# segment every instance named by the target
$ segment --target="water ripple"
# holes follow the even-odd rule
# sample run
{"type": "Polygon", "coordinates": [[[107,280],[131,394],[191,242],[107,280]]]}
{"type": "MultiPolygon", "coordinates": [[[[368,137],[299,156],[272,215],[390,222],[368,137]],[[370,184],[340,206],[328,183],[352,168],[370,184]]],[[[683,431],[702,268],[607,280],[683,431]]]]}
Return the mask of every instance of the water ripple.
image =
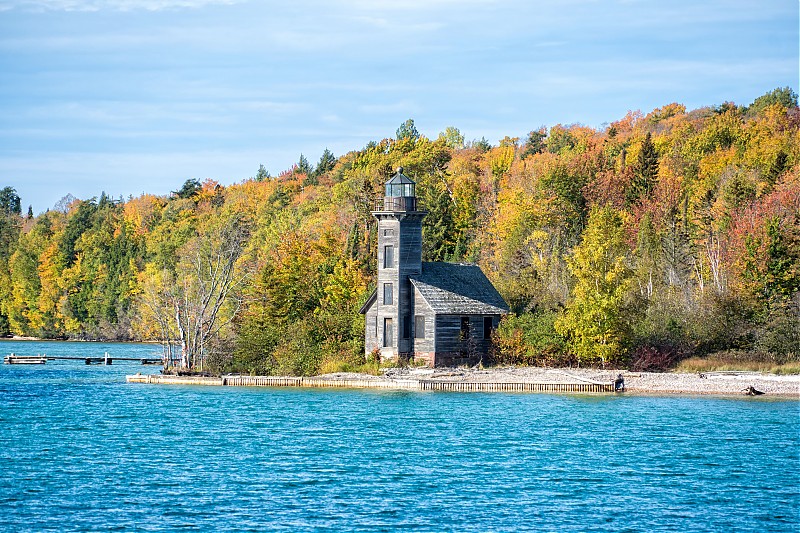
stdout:
{"type": "Polygon", "coordinates": [[[96,367],[65,362],[32,368],[0,366],[0,459],[6,467],[0,475],[0,531],[188,530],[193,531],[523,531],[753,531],[796,532],[800,505],[800,411],[798,402],[754,399],[557,396],[526,394],[462,394],[373,391],[164,387],[125,384],[123,376],[142,367],[96,367]]]}

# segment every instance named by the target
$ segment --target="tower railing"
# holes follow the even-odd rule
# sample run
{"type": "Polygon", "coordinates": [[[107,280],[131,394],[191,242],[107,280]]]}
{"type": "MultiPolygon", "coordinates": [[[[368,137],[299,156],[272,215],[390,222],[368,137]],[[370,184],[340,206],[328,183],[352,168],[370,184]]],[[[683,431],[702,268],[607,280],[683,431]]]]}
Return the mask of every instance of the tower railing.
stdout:
{"type": "Polygon", "coordinates": [[[375,206],[375,211],[383,211],[387,212],[400,211],[425,211],[425,209],[421,202],[415,197],[390,197],[388,196],[377,200],[375,206]]]}

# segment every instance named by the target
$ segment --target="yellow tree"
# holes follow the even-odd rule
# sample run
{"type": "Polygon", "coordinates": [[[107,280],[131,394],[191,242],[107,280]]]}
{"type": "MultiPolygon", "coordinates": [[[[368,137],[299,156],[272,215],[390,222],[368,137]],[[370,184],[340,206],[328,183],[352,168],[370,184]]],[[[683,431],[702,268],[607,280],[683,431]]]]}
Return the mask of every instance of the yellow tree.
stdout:
{"type": "Polygon", "coordinates": [[[624,240],[624,229],[625,215],[621,212],[608,207],[593,209],[583,236],[583,240],[574,250],[568,261],[569,268],[576,281],[565,312],[559,317],[555,324],[556,331],[568,338],[570,349],[579,360],[587,362],[598,361],[604,365],[622,355],[626,339],[626,327],[623,315],[623,303],[631,283],[632,273],[626,263],[627,246],[624,240]]]}

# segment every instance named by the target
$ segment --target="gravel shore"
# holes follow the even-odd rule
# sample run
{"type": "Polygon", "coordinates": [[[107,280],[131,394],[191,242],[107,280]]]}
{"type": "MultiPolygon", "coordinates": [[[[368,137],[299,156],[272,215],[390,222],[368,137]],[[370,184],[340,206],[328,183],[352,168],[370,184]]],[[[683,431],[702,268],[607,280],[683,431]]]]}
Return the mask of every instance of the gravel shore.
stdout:
{"type": "MultiPolygon", "coordinates": [[[[570,383],[589,382],[606,383],[613,382],[620,373],[624,380],[626,393],[639,394],[720,395],[744,395],[746,390],[751,386],[765,395],[800,399],[800,375],[781,376],[754,372],[711,372],[694,374],[631,372],[623,370],[580,369],[574,368],[494,367],[485,369],[445,368],[394,368],[385,370],[383,378],[387,379],[509,383],[570,383]]],[[[357,376],[361,379],[382,379],[378,377],[358,374],[330,374],[320,377],[331,379],[345,379],[357,376]]]]}

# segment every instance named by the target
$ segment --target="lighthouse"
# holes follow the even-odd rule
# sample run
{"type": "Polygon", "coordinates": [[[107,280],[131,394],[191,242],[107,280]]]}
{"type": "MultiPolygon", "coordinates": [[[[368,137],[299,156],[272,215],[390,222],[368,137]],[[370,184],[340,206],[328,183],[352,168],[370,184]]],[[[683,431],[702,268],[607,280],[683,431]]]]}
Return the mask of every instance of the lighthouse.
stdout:
{"type": "Polygon", "coordinates": [[[458,263],[422,262],[422,224],[427,213],[417,200],[416,183],[404,174],[402,166],[386,183],[384,199],[372,214],[376,219],[378,235],[376,288],[359,311],[365,315],[365,353],[378,352],[383,360],[411,360],[431,366],[455,365],[477,362],[487,355],[491,341],[491,333],[497,326],[502,315],[508,313],[508,306],[477,265],[458,263]]]}
{"type": "Polygon", "coordinates": [[[422,221],[426,214],[417,202],[415,182],[405,175],[401,166],[394,176],[385,183],[385,193],[381,209],[372,213],[377,220],[378,230],[378,264],[375,325],[375,342],[380,348],[382,358],[403,357],[413,353],[413,289],[409,278],[422,272],[422,221]]]}

